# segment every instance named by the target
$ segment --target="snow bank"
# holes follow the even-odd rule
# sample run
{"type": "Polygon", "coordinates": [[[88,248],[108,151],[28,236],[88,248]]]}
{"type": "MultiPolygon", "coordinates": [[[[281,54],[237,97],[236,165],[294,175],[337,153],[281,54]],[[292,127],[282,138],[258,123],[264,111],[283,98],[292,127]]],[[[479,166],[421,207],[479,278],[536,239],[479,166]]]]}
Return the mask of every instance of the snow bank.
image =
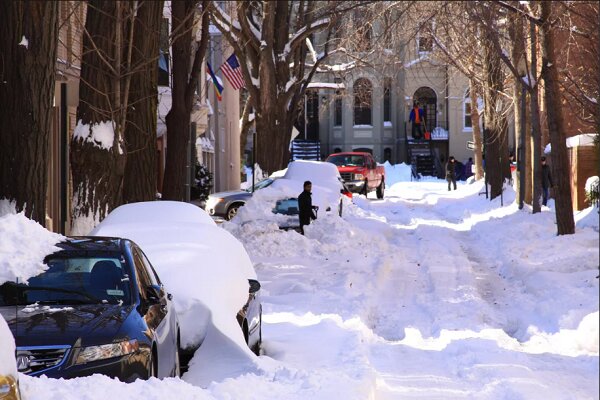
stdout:
{"type": "Polygon", "coordinates": [[[16,378],[17,372],[15,357],[15,343],[11,332],[3,317],[0,314],[0,376],[5,376],[10,375],[16,378]]]}
{"type": "Polygon", "coordinates": [[[386,187],[390,187],[395,184],[399,182],[411,182],[411,169],[410,165],[404,163],[392,165],[387,160],[383,165],[385,169],[385,175],[386,187]]]}
{"type": "Polygon", "coordinates": [[[5,204],[0,209],[5,213],[0,215],[0,284],[18,279],[24,282],[28,279],[44,271],[48,267],[42,263],[45,256],[59,250],[55,245],[65,238],[61,235],[50,232],[36,222],[25,217],[23,213],[16,214],[13,207],[13,212],[6,212],[12,208],[5,204]]]}
{"type": "Polygon", "coordinates": [[[200,357],[201,362],[192,361],[189,373],[200,375],[209,381],[216,374],[222,373],[225,377],[233,372],[228,367],[236,370],[241,365],[251,364],[253,356],[246,344],[236,318],[237,313],[247,301],[249,288],[248,279],[257,279],[252,264],[242,245],[229,233],[217,227],[202,209],[186,203],[170,202],[131,203],[117,208],[91,232],[92,235],[124,237],[132,240],[140,246],[155,268],[167,291],[172,293],[180,324],[182,347],[194,347],[202,344],[195,357],[200,357]],[[219,357],[228,360],[229,364],[215,369],[215,364],[220,362],[219,357]]]}

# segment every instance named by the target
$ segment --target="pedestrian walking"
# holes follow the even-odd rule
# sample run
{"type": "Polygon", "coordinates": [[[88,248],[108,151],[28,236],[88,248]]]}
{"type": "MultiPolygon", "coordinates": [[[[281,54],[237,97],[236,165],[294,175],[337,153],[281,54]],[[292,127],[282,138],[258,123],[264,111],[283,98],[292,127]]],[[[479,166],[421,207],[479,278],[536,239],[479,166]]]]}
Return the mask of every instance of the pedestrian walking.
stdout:
{"type": "Polygon", "coordinates": [[[473,161],[472,157],[469,157],[469,158],[465,165],[465,178],[467,179],[473,175],[472,166],[473,168],[473,161]]]}
{"type": "Polygon", "coordinates": [[[304,226],[309,225],[311,221],[316,219],[317,217],[315,212],[318,211],[318,207],[312,205],[312,183],[309,181],[305,181],[303,187],[303,191],[298,197],[299,216],[300,226],[300,233],[304,236],[304,226]]]}
{"type": "Polygon", "coordinates": [[[546,162],[546,157],[541,157],[541,162],[542,166],[541,170],[542,176],[542,205],[546,206],[549,196],[549,190],[553,185],[550,168],[546,162]]]}
{"type": "Polygon", "coordinates": [[[419,108],[419,104],[416,100],[413,105],[413,108],[410,113],[409,118],[409,122],[412,122],[412,135],[413,139],[422,139],[423,135],[423,126],[425,123],[425,113],[423,109],[419,108]]]}
{"type": "Polygon", "coordinates": [[[448,191],[452,190],[451,189],[451,184],[453,184],[454,190],[457,190],[456,177],[456,164],[454,156],[450,156],[448,161],[446,165],[446,179],[448,182],[448,191]]]}

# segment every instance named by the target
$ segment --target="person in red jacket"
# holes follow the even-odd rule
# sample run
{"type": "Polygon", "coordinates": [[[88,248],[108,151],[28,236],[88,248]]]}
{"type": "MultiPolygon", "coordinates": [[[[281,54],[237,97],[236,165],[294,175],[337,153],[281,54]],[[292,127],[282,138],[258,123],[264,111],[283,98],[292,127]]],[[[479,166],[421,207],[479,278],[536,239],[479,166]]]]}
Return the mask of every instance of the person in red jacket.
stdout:
{"type": "Polygon", "coordinates": [[[425,123],[425,113],[423,109],[419,108],[419,104],[416,100],[413,105],[413,108],[410,113],[409,117],[409,121],[412,122],[412,135],[413,139],[422,139],[423,135],[423,127],[425,123]]]}

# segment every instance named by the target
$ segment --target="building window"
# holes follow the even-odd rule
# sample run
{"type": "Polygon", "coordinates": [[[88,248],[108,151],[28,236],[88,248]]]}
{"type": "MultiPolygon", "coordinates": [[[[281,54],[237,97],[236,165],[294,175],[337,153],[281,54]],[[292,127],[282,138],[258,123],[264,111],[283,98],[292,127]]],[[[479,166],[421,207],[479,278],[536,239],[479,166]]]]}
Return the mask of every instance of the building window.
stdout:
{"type": "Polygon", "coordinates": [[[433,33],[434,23],[430,20],[423,24],[420,29],[417,38],[417,45],[419,53],[427,53],[433,51],[433,33]]]}
{"type": "Polygon", "coordinates": [[[354,96],[354,125],[372,125],[372,84],[368,79],[360,78],[355,81],[353,88],[354,96]]]}
{"type": "Polygon", "coordinates": [[[384,121],[390,121],[391,123],[391,85],[392,79],[388,77],[384,78],[384,121]]]}
{"type": "Polygon", "coordinates": [[[385,161],[391,162],[392,151],[391,148],[388,147],[384,149],[384,162],[387,162],[385,161]]]}
{"type": "Polygon", "coordinates": [[[335,95],[334,104],[334,126],[342,126],[342,92],[338,90],[335,95]]]}
{"type": "Polygon", "coordinates": [[[467,89],[463,103],[463,129],[466,131],[470,131],[472,130],[471,107],[471,102],[470,93],[468,89],[467,89]]]}

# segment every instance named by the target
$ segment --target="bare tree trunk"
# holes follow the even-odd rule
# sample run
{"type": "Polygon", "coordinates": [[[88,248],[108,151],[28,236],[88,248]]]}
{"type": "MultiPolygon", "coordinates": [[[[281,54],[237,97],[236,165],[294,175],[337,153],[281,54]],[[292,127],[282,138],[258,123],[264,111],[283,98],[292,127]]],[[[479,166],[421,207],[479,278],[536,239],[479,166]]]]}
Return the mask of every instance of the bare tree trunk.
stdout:
{"type": "Polygon", "coordinates": [[[160,27],[164,1],[142,1],[137,12],[136,28],[134,32],[132,66],[136,71],[131,78],[131,86],[129,90],[129,104],[125,129],[125,142],[127,150],[127,160],[124,173],[123,198],[124,203],[155,200],[157,186],[157,171],[156,167],[157,147],[156,131],[157,127],[157,106],[158,102],[157,93],[159,45],[160,27]]]}
{"type": "Polygon", "coordinates": [[[71,145],[71,163],[74,193],[72,216],[72,235],[85,234],[110,211],[122,203],[122,194],[123,176],[126,156],[115,116],[120,106],[120,84],[115,84],[116,69],[110,68],[120,56],[122,49],[117,43],[118,33],[123,31],[122,19],[113,18],[109,16],[116,16],[121,3],[105,0],[91,0],[88,5],[83,45],[83,53],[77,117],[78,123],[71,145]]]}
{"type": "MultiPolygon", "coordinates": [[[[531,99],[530,103],[531,111],[531,135],[530,146],[531,150],[532,176],[532,212],[535,213],[541,212],[541,207],[540,200],[542,195],[541,180],[541,151],[542,143],[541,138],[542,132],[540,116],[539,99],[539,85],[536,84],[531,93],[531,99]]],[[[531,67],[532,75],[537,76],[538,70],[538,58],[537,29],[534,23],[530,22],[531,54],[531,67]]]]}
{"type": "Polygon", "coordinates": [[[543,33],[542,48],[543,57],[542,62],[543,75],[545,83],[545,98],[547,110],[548,126],[552,150],[552,174],[554,189],[557,229],[558,235],[571,234],[575,232],[571,192],[569,178],[570,171],[565,138],[565,132],[560,100],[561,96],[559,89],[559,80],[555,55],[555,41],[552,23],[552,2],[541,2],[541,15],[543,22],[542,29],[543,33]]]}
{"type": "MultiPolygon", "coordinates": [[[[504,75],[502,71],[502,61],[494,48],[492,39],[487,36],[494,34],[489,31],[485,33],[483,50],[484,54],[484,94],[485,110],[484,115],[485,127],[484,131],[486,151],[485,157],[486,161],[486,172],[490,186],[490,198],[493,199],[501,195],[505,173],[504,165],[508,162],[508,154],[503,154],[506,147],[506,130],[498,111],[499,103],[499,94],[503,89],[503,83],[504,75]]],[[[491,10],[484,10],[488,21],[492,21],[491,10]]]]}
{"type": "Polygon", "coordinates": [[[190,65],[192,46],[194,17],[190,15],[195,12],[198,2],[193,0],[172,2],[173,31],[176,32],[172,45],[173,55],[173,79],[172,106],[166,117],[167,133],[167,155],[162,195],[164,199],[184,201],[185,197],[186,173],[185,174],[187,149],[190,136],[190,119],[202,63],[208,46],[208,30],[209,24],[208,1],[202,1],[201,39],[197,46],[192,65],[190,65]]]}
{"type": "Polygon", "coordinates": [[[475,179],[478,180],[482,179],[484,175],[483,165],[482,148],[483,147],[480,125],[480,118],[478,108],[478,103],[477,101],[479,92],[474,79],[470,79],[470,88],[469,90],[471,102],[471,118],[473,130],[474,153],[475,175],[475,179]]]}
{"type": "MultiPolygon", "coordinates": [[[[242,124],[241,122],[240,137],[240,159],[243,160],[247,143],[247,138],[249,130],[253,123],[254,119],[250,120],[251,99],[247,97],[244,107],[241,118],[242,124]]],[[[247,96],[250,97],[251,95],[247,96]]]]}
{"type": "Polygon", "coordinates": [[[520,76],[514,76],[515,82],[513,88],[513,96],[514,102],[513,109],[514,119],[516,158],[518,165],[515,182],[516,197],[516,201],[520,206],[524,202],[525,193],[521,189],[521,181],[523,178],[523,190],[527,185],[527,178],[525,158],[526,158],[526,151],[521,145],[525,143],[524,138],[525,127],[523,121],[526,116],[525,108],[521,106],[526,99],[524,96],[524,84],[521,79],[521,75],[525,75],[521,69],[524,64],[525,50],[523,18],[516,17],[510,19],[510,36],[512,43],[512,60],[520,76]]]}
{"type": "Polygon", "coordinates": [[[3,1],[0,5],[0,125],[0,198],[15,202],[17,211],[24,211],[25,215],[45,226],[48,155],[55,84],[55,65],[58,37],[58,2],[39,2],[3,1]]]}
{"type": "MultiPolygon", "coordinates": [[[[525,188],[525,203],[532,204],[533,194],[533,188],[534,182],[532,170],[532,124],[531,111],[526,115],[526,126],[525,130],[526,134],[525,143],[525,172],[528,177],[528,182],[525,188]]],[[[532,110],[531,99],[531,95],[527,95],[527,109],[532,110]]],[[[534,89],[537,90],[537,87],[534,89]]]]}

